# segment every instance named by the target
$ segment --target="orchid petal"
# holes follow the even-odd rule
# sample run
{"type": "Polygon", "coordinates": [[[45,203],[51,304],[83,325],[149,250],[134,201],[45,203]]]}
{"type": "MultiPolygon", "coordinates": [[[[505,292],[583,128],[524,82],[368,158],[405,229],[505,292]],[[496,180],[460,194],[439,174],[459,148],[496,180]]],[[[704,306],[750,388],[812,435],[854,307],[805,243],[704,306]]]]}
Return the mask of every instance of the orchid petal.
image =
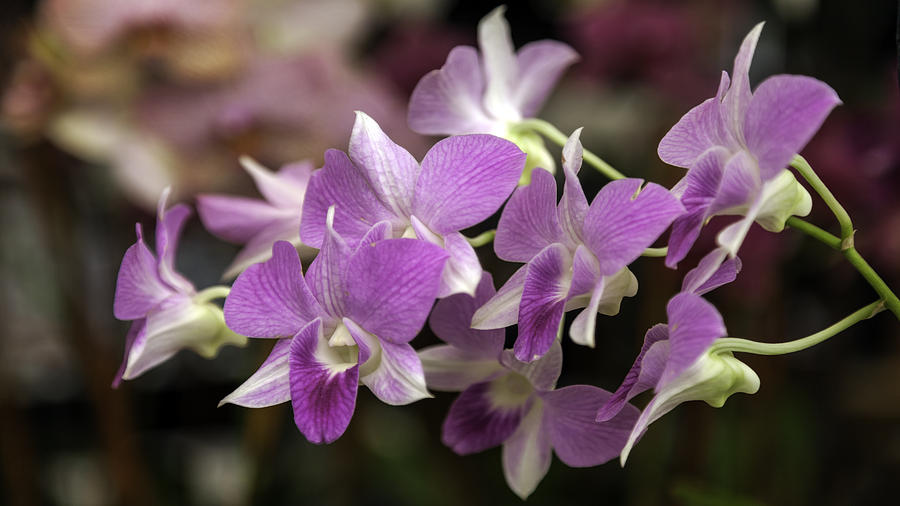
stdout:
{"type": "Polygon", "coordinates": [[[118,388],[123,380],[123,376],[127,367],[132,347],[137,340],[143,341],[146,337],[146,320],[142,318],[133,322],[129,328],[126,338],[123,360],[113,380],[112,385],[113,388],[118,388]]]}
{"type": "Polygon", "coordinates": [[[178,204],[167,210],[165,208],[169,193],[171,188],[166,188],[161,195],[158,205],[156,233],[155,232],[156,251],[159,256],[159,277],[177,291],[184,293],[193,292],[194,288],[190,282],[175,270],[174,261],[179,238],[185,222],[192,212],[186,204],[178,204]]]}
{"type": "Polygon", "coordinates": [[[159,277],[157,260],[144,242],[141,224],[136,224],[137,241],[126,251],[122,261],[117,279],[114,301],[114,314],[117,319],[124,320],[132,320],[144,317],[151,310],[167,298],[175,294],[174,290],[159,277]]]}
{"type": "Polygon", "coordinates": [[[369,354],[365,361],[361,356],[360,383],[365,385],[382,401],[391,405],[404,405],[432,396],[427,389],[422,364],[415,350],[408,343],[396,344],[380,340],[375,336],[367,332],[350,319],[344,317],[343,322],[347,327],[356,342],[365,344],[369,354]]]}
{"type": "Polygon", "coordinates": [[[601,299],[604,293],[604,285],[601,281],[595,286],[591,292],[589,303],[583,311],[573,320],[569,330],[569,335],[574,343],[593,348],[595,345],[595,337],[596,319],[601,299]]]}
{"type": "Polygon", "coordinates": [[[564,71],[579,59],[578,54],[568,45],[557,41],[543,40],[529,43],[520,48],[516,57],[518,76],[512,87],[512,94],[513,100],[523,117],[533,117],[537,114],[544,102],[564,71]]]}
{"type": "Polygon", "coordinates": [[[669,336],[667,324],[657,324],[649,329],[646,333],[642,347],[632,366],[619,387],[599,409],[596,415],[596,422],[605,422],[612,419],[619,413],[630,399],[639,394],[656,386],[664,370],[669,350],[668,340],[669,336]]]}
{"type": "Polygon", "coordinates": [[[583,128],[579,128],[569,137],[563,149],[563,163],[565,182],[562,199],[559,204],[558,214],[560,225],[573,245],[581,243],[583,235],[583,226],[589,207],[584,191],[577,176],[583,161],[583,149],[579,139],[583,128]]]}
{"type": "Polygon", "coordinates": [[[459,293],[470,295],[474,293],[483,275],[483,270],[473,247],[461,233],[453,232],[445,235],[443,239],[445,249],[449,256],[442,272],[438,297],[444,297],[459,293]]]}
{"type": "Polygon", "coordinates": [[[518,69],[510,32],[509,26],[504,17],[505,6],[500,6],[493,10],[478,23],[478,39],[486,81],[486,85],[483,104],[486,110],[495,118],[511,120],[517,120],[521,117],[512,99],[512,94],[518,75],[518,69]]]}
{"type": "Polygon", "coordinates": [[[266,359],[256,372],[252,375],[242,384],[219,402],[219,406],[229,403],[250,408],[260,408],[276,405],[290,400],[291,396],[289,372],[289,357],[292,339],[279,339],[266,359]]]}
{"type": "Polygon", "coordinates": [[[424,348],[418,352],[427,383],[428,389],[442,391],[461,391],[476,383],[487,381],[505,370],[498,361],[499,352],[491,357],[479,351],[458,348],[451,345],[437,345],[424,348]]]}
{"type": "Polygon", "coordinates": [[[370,186],[377,196],[395,215],[402,216],[407,215],[411,212],[413,195],[420,169],[419,165],[410,153],[392,141],[375,121],[363,112],[357,111],[356,118],[350,138],[349,155],[355,166],[359,167],[370,186]]]}
{"type": "Polygon", "coordinates": [[[503,348],[506,333],[502,330],[478,330],[471,328],[472,317],[478,308],[496,293],[490,273],[485,272],[477,288],[475,297],[464,294],[457,294],[439,300],[431,313],[429,324],[432,330],[440,339],[456,348],[470,352],[474,355],[485,357],[495,360],[503,348]]]}
{"type": "Polygon", "coordinates": [[[313,170],[313,165],[309,162],[300,162],[284,166],[278,173],[274,173],[249,157],[243,156],[240,160],[241,165],[253,179],[258,190],[269,203],[276,207],[284,209],[295,209],[299,212],[302,205],[305,192],[313,170]]]}
{"type": "Polygon", "coordinates": [[[275,338],[291,337],[307,324],[321,314],[322,310],[303,278],[302,267],[296,249],[289,243],[280,240],[273,247],[273,257],[266,262],[249,267],[237,278],[224,304],[226,321],[230,329],[241,334],[254,337],[275,338]]]}
{"type": "Polygon", "coordinates": [[[713,305],[697,295],[689,293],[679,293],[670,300],[667,306],[669,329],[670,352],[665,368],[656,387],[657,391],[678,376],[702,355],[717,338],[724,337],[727,333],[722,317],[713,305]]]}
{"type": "Polygon", "coordinates": [[[723,71],[717,96],[706,100],[689,111],[669,130],[660,142],[658,149],[658,154],[661,160],[671,165],[686,168],[692,167],[699,158],[709,149],[715,146],[736,147],[736,143],[724,124],[721,111],[721,100],[730,83],[727,73],[723,71]]]}
{"type": "Polygon", "coordinates": [[[268,227],[277,222],[296,217],[299,231],[300,208],[290,211],[274,207],[270,204],[260,200],[222,195],[198,195],[197,200],[197,207],[199,216],[204,226],[210,233],[227,241],[238,243],[247,243],[263,229],[268,227]]]}
{"type": "Polygon", "coordinates": [[[494,249],[498,257],[504,260],[514,262],[527,262],[549,245],[561,241],[563,234],[557,214],[556,205],[557,186],[553,176],[543,169],[535,169],[532,173],[531,184],[517,188],[504,208],[498,223],[497,234],[494,240],[494,249]]]}
{"type": "Polygon", "coordinates": [[[724,248],[716,248],[701,259],[697,266],[686,274],[683,281],[681,291],[701,295],[735,280],[738,273],[741,269],[741,261],[737,256],[726,260],[727,252],[724,248]]]}
{"type": "Polygon", "coordinates": [[[549,432],[544,422],[543,411],[543,402],[537,400],[522,420],[517,429],[504,443],[502,454],[504,475],[508,485],[523,500],[531,494],[548,471],[551,462],[552,450],[549,432]]]}
{"type": "Polygon", "coordinates": [[[725,165],[721,177],[721,181],[714,200],[710,203],[709,210],[710,215],[722,213],[746,207],[751,200],[758,194],[762,185],[757,164],[750,154],[746,150],[741,150],[732,156],[725,165]]]}
{"type": "Polygon", "coordinates": [[[558,340],[552,343],[548,351],[541,357],[531,362],[522,362],[517,358],[512,350],[504,350],[500,356],[500,362],[505,368],[526,378],[534,389],[542,391],[553,390],[561,374],[563,361],[561,345],[558,340]]]}
{"type": "Polygon", "coordinates": [[[518,402],[518,395],[510,402],[506,402],[501,382],[499,390],[495,382],[484,382],[472,385],[462,392],[453,403],[442,426],[442,442],[456,453],[462,455],[472,454],[501,444],[511,436],[519,425],[527,404],[518,402]]]}
{"type": "Polygon", "coordinates": [[[569,288],[572,265],[571,253],[562,245],[557,243],[547,247],[529,263],[519,309],[519,319],[518,336],[514,345],[515,355],[521,361],[530,362],[547,352],[557,336],[559,325],[563,315],[566,298],[569,288]]]}
{"type": "Polygon", "coordinates": [[[518,314],[528,266],[524,265],[518,269],[500,289],[497,293],[479,308],[472,317],[472,328],[482,330],[504,328],[516,324],[518,320],[518,314]]]}
{"type": "Polygon", "coordinates": [[[731,86],[722,101],[723,117],[732,134],[739,143],[744,143],[743,125],[744,119],[752,98],[752,94],[749,79],[749,70],[759,37],[764,24],[760,22],[745,37],[735,58],[731,86]]]}
{"type": "Polygon", "coordinates": [[[310,287],[316,299],[330,315],[335,316],[346,314],[345,297],[345,276],[352,248],[335,232],[332,226],[334,220],[335,210],[330,208],[326,220],[326,234],[320,252],[310,265],[306,276],[310,287]]]}
{"type": "Polygon", "coordinates": [[[271,224],[267,227],[258,230],[256,235],[252,237],[238,253],[226,269],[222,279],[229,279],[234,278],[249,267],[254,264],[263,262],[271,258],[273,245],[279,241],[287,241],[297,248],[304,248],[299,237],[300,217],[299,213],[294,217],[271,224]]]}

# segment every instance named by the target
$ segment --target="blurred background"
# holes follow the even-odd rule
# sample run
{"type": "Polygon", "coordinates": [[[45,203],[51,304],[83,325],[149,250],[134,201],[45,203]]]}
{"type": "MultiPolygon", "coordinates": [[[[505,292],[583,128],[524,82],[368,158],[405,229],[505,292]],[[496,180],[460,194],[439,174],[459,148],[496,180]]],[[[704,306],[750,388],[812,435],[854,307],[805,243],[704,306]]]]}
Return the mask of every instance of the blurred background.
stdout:
{"type": "MultiPolygon", "coordinates": [[[[256,195],[236,158],[247,153],[273,168],[303,158],[320,165],[325,148],[346,148],[355,109],[366,110],[398,142],[420,157],[435,139],[418,136],[406,127],[406,101],[421,75],[440,67],[452,46],[475,43],[475,27],[495,2],[391,0],[133,0],[6,0],[0,8],[0,118],[0,503],[12,505],[293,504],[334,505],[492,505],[520,503],[503,481],[499,448],[463,458],[440,444],[440,427],[453,393],[397,409],[381,404],[364,388],[348,432],[332,446],[312,446],[296,431],[288,404],[259,410],[215,405],[257,368],[271,344],[253,340],[246,349],[226,348],[211,362],[187,351],[117,390],[109,387],[121,358],[128,323],[114,320],[111,309],[118,265],[138,222],[151,227],[159,189],[173,184],[178,200],[190,203],[198,191],[256,195]]],[[[551,37],[571,44],[583,58],[566,74],[541,115],[567,132],[584,125],[583,143],[625,173],[671,185],[684,173],[656,159],[658,139],[691,107],[715,93],[720,70],[729,69],[742,37],[759,21],[767,21],[750,75],[753,84],[776,73],[807,74],[835,87],[845,104],[835,110],[803,153],[855,219],[857,248],[896,291],[900,286],[900,100],[897,82],[896,3],[891,0],[569,1],[509,1],[507,15],[516,45],[551,37]]],[[[721,410],[696,402],[683,405],[653,425],[622,470],[616,462],[589,469],[569,469],[556,460],[528,504],[824,505],[896,503],[900,486],[900,326],[887,312],[797,356],[745,357],[763,381],[759,394],[733,396],[721,410]]],[[[733,336],[775,341],[797,338],[819,330],[877,298],[861,278],[840,256],[795,231],[772,236],[756,227],[742,248],[744,270],[736,283],[711,294],[733,336]]],[[[633,266],[642,286],[637,297],[623,302],[621,316],[598,318],[598,348],[589,350],[564,341],[566,361],[560,385],[587,383],[615,390],[633,360],[647,327],[665,320],[665,305],[695,255],[677,272],[645,257],[633,266]]],[[[177,258],[179,269],[199,287],[215,284],[239,247],[219,242],[191,220],[177,258]]],[[[499,282],[516,267],[496,261],[487,246],[478,253],[499,282]]],[[[816,197],[810,221],[834,231],[837,224],[816,197]]],[[[589,168],[581,172],[589,199],[605,181],[589,168]]],[[[701,237],[701,245],[711,246],[717,221],[701,237]]],[[[436,342],[427,330],[416,342],[422,346],[436,342]]]]}

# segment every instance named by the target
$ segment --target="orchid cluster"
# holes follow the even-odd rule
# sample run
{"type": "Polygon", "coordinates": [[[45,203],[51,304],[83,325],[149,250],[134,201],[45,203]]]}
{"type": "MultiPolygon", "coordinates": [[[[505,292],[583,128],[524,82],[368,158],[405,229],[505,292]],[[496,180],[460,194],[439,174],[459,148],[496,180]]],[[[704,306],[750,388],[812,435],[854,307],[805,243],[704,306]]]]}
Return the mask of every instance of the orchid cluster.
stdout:
{"type": "Polygon", "coordinates": [[[445,65],[423,77],[410,98],[408,125],[421,134],[447,134],[419,161],[389,137],[371,116],[358,111],[346,151],[328,150],[321,169],[303,161],[272,172],[248,158],[242,160],[265,201],[211,194],[198,197],[199,216],[208,230],[222,239],[246,245],[224,275],[236,279],[231,287],[215,287],[199,292],[174,267],[178,234],[190,211],[182,204],[167,209],[168,191],[160,198],[155,257],[144,244],[141,232],[121,263],[115,302],[115,317],[134,322],[117,382],[135,377],[186,347],[212,357],[223,344],[243,345],[248,338],[273,340],[272,352],[255,373],[221,401],[247,407],[261,407],[290,402],[297,428],[310,443],[331,443],[342,435],[352,420],[360,384],[388,405],[406,405],[432,396],[431,391],[459,391],[442,427],[442,442],[461,456],[501,445],[504,477],[515,494],[527,498],[548,471],[554,453],[569,467],[597,466],[620,455],[622,465],[650,424],[683,402],[700,399],[718,408],[735,392],[756,393],[761,379],[733,353],[780,354],[807,348],[886,308],[900,317],[900,301],[853,249],[852,228],[840,238],[798,218],[810,212],[812,197],[789,168],[794,167],[842,221],[847,215],[798,154],[840,100],[827,84],[806,76],[774,75],[752,90],[747,75],[762,24],[752,29],[739,49],[731,76],[723,72],[716,95],[687,112],[659,143],[660,159],[688,171],[673,188],[623,176],[581,146],[579,129],[567,137],[535,117],[562,72],[579,58],[569,46],[555,41],[532,42],[515,53],[502,7],[487,15],[478,27],[479,48],[459,47],[450,52],[445,65]],[[879,293],[878,300],[812,337],[772,345],[729,337],[722,316],[703,295],[736,279],[742,266],[737,254],[753,222],[774,233],[792,227],[842,251],[879,293]],[[638,294],[638,279],[628,267],[640,256],[663,257],[671,269],[686,258],[711,216],[733,215],[739,218],[717,234],[717,245],[683,276],[682,288],[667,304],[668,322],[651,326],[630,371],[614,392],[592,385],[557,386],[563,364],[564,313],[580,309],[566,332],[574,343],[591,348],[624,336],[596,336],[597,315],[616,316],[624,299],[638,294]],[[492,240],[496,258],[523,265],[497,290],[475,251],[492,240]],[[578,178],[585,160],[613,179],[589,200],[578,178]],[[542,137],[562,144],[561,196],[559,201],[555,165],[542,137]],[[500,213],[496,232],[469,239],[463,232],[500,213]],[[417,349],[411,344],[427,324],[443,344],[417,349]],[[631,404],[632,398],[649,389],[654,394],[642,411],[631,404]],[[305,267],[297,248],[319,250],[305,267]],[[667,249],[652,246],[670,229],[667,249]],[[223,310],[209,301],[226,295],[223,310]],[[514,328],[517,332],[508,350],[506,335],[514,328]]]}

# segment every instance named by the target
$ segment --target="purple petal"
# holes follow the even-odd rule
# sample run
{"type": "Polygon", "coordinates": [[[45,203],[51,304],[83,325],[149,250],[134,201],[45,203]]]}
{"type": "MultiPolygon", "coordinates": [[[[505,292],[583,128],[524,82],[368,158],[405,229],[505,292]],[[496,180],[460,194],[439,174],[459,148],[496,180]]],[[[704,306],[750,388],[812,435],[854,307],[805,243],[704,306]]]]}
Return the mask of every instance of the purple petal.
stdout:
{"type": "Polygon", "coordinates": [[[687,273],[684,278],[681,291],[701,295],[730,282],[734,281],[741,268],[741,262],[739,258],[735,257],[726,260],[727,252],[724,248],[717,248],[702,258],[696,267],[687,273]]]}
{"type": "Polygon", "coordinates": [[[567,276],[572,270],[572,256],[563,245],[557,243],[549,246],[536,256],[528,265],[519,311],[518,336],[514,345],[515,355],[521,361],[530,362],[547,352],[554,341],[564,312],[565,301],[569,288],[567,276]]]}
{"type": "Polygon", "coordinates": [[[205,228],[214,235],[227,241],[241,244],[250,241],[261,229],[269,226],[273,223],[291,216],[296,216],[299,225],[300,209],[290,213],[275,207],[270,204],[260,200],[220,195],[198,195],[197,200],[197,207],[199,216],[205,228]]]}
{"type": "Polygon", "coordinates": [[[743,126],[744,118],[751,101],[751,91],[749,79],[749,69],[762,28],[764,23],[759,23],[749,32],[743,41],[738,53],[735,58],[731,86],[722,101],[723,113],[723,118],[738,142],[743,142],[743,126]]]}
{"type": "Polygon", "coordinates": [[[699,296],[691,293],[679,293],[670,300],[667,307],[669,330],[670,351],[666,366],[655,389],[658,391],[678,376],[703,354],[716,339],[726,336],[727,332],[721,316],[714,306],[699,296]]]}
{"type": "Polygon", "coordinates": [[[192,212],[186,204],[178,204],[167,210],[165,208],[169,193],[169,188],[165,188],[161,196],[158,205],[156,233],[155,235],[156,251],[159,256],[159,277],[174,289],[183,293],[193,292],[194,288],[190,282],[175,270],[174,261],[179,238],[185,222],[192,212]]]}
{"type": "Polygon", "coordinates": [[[690,110],[667,133],[659,143],[658,152],[660,159],[669,164],[685,168],[690,168],[709,149],[715,146],[737,147],[737,143],[732,138],[723,121],[721,107],[721,99],[728,88],[729,82],[727,73],[723,72],[721,78],[717,96],[709,99],[690,110]]]}
{"type": "Polygon", "coordinates": [[[603,423],[597,423],[595,419],[598,409],[606,403],[612,394],[599,388],[585,385],[575,385],[540,394],[545,404],[545,412],[544,416],[554,451],[565,464],[572,467],[588,467],[602,464],[617,456],[624,446],[640,413],[634,406],[626,405],[611,419],[603,423]]]}
{"type": "Polygon", "coordinates": [[[458,348],[451,345],[438,345],[425,348],[418,352],[425,375],[427,385],[429,389],[441,391],[462,391],[474,384],[486,381],[505,371],[498,361],[499,353],[489,356],[479,351],[458,348]]]}
{"type": "Polygon", "coordinates": [[[334,226],[337,232],[348,240],[358,240],[376,223],[386,220],[400,224],[406,221],[395,216],[378,198],[366,179],[352,163],[345,153],[337,150],[328,150],[325,154],[325,166],[312,175],[303,205],[300,235],[304,243],[316,248],[321,247],[326,231],[326,217],[329,209],[333,204],[336,208],[334,226]]]}
{"type": "Polygon", "coordinates": [[[141,225],[137,223],[136,227],[137,241],[125,252],[119,271],[117,279],[114,302],[114,314],[117,319],[124,320],[133,320],[144,317],[148,312],[167,298],[175,294],[174,290],[159,277],[157,260],[144,242],[141,225]]]}
{"type": "Polygon", "coordinates": [[[552,452],[549,430],[544,422],[542,402],[535,402],[532,407],[521,421],[517,430],[504,442],[502,454],[504,475],[508,485],[523,500],[533,492],[548,470],[551,462],[552,452]]]}
{"type": "Polygon", "coordinates": [[[757,87],[746,113],[743,126],[747,147],[757,160],[762,180],[766,181],[775,177],[807,143],[814,135],[832,109],[841,102],[834,90],[823,82],[806,76],[778,75],[767,79],[757,87]]]}
{"type": "Polygon", "coordinates": [[[744,208],[759,192],[762,184],[756,162],[747,151],[741,150],[731,157],[725,165],[721,177],[721,181],[714,200],[710,204],[708,211],[710,215],[727,212],[736,208],[744,208]]]}
{"type": "Polygon", "coordinates": [[[229,328],[241,334],[253,337],[276,338],[291,337],[308,323],[322,314],[322,310],[303,278],[302,268],[296,249],[289,243],[280,240],[273,247],[273,257],[266,262],[249,267],[237,278],[225,302],[224,308],[226,321],[229,328]]]}
{"type": "Polygon", "coordinates": [[[292,339],[279,339],[266,359],[256,372],[235,390],[229,394],[219,402],[219,406],[230,403],[246,407],[259,408],[276,405],[290,400],[291,396],[289,376],[289,357],[292,339]]]}
{"type": "Polygon", "coordinates": [[[281,221],[274,222],[267,227],[258,230],[256,235],[252,237],[238,253],[226,269],[223,275],[224,279],[234,278],[249,267],[254,264],[263,262],[271,258],[273,245],[279,241],[286,241],[297,247],[303,247],[299,237],[300,217],[298,213],[295,217],[281,221]]]}
{"type": "Polygon", "coordinates": [[[595,336],[596,318],[602,298],[604,294],[604,284],[600,281],[590,293],[590,298],[587,305],[572,322],[569,331],[570,338],[577,344],[590,347],[595,347],[595,336]]]}
{"type": "Polygon", "coordinates": [[[334,217],[334,212],[330,210],[326,220],[326,235],[323,241],[320,252],[310,265],[306,276],[310,287],[316,299],[325,311],[334,317],[339,317],[346,314],[345,295],[345,277],[352,249],[334,230],[331,225],[334,217]]]}
{"type": "Polygon", "coordinates": [[[492,120],[488,118],[482,106],[482,100],[484,89],[484,81],[477,50],[467,46],[458,46],[451,50],[444,65],[440,69],[428,73],[418,83],[412,93],[409,104],[408,122],[411,129],[421,134],[432,135],[452,135],[489,132],[492,128],[492,120]]]}
{"type": "Polygon", "coordinates": [[[415,185],[415,195],[412,212],[436,233],[443,234],[474,226],[495,213],[516,187],[525,163],[526,155],[512,142],[490,135],[466,135],[447,138],[440,141],[431,148],[422,161],[421,173],[415,185]]]}
{"type": "Polygon", "coordinates": [[[504,260],[514,262],[527,262],[549,245],[561,241],[563,232],[558,219],[556,202],[557,188],[553,175],[543,169],[538,168],[533,171],[530,184],[517,189],[504,208],[500,218],[494,243],[494,249],[498,257],[504,260]]]}
{"type": "Polygon", "coordinates": [[[357,111],[356,118],[350,138],[349,155],[355,166],[359,168],[380,201],[397,216],[408,216],[411,212],[413,195],[420,169],[419,165],[409,152],[392,141],[372,118],[362,112],[357,111]]]}
{"type": "Polygon", "coordinates": [[[286,209],[295,209],[299,212],[302,205],[305,192],[314,166],[307,161],[286,165],[276,174],[270,171],[251,158],[245,156],[240,158],[240,163],[253,179],[257,188],[267,201],[275,207],[286,209]]]}
{"type": "Polygon", "coordinates": [[[143,341],[146,337],[146,320],[142,318],[134,321],[129,328],[126,338],[123,360],[116,374],[112,383],[112,388],[118,388],[123,380],[123,376],[127,367],[132,348],[135,342],[139,340],[143,341]]]}
{"type": "Polygon", "coordinates": [[[381,341],[358,326],[351,320],[344,318],[344,322],[356,342],[364,342],[371,355],[363,362],[360,371],[360,382],[365,385],[382,401],[391,405],[404,405],[432,396],[427,389],[422,364],[415,350],[408,343],[398,344],[381,341]]]}
{"type": "Polygon", "coordinates": [[[661,346],[654,346],[660,342],[667,343],[669,337],[668,326],[664,324],[657,324],[649,329],[646,333],[642,347],[631,368],[620,386],[599,409],[596,415],[596,422],[607,422],[617,415],[631,398],[645,391],[655,387],[664,370],[669,348],[668,344],[661,346]]]}
{"type": "Polygon", "coordinates": [[[460,232],[450,232],[443,237],[444,248],[449,256],[442,272],[438,297],[444,297],[459,293],[470,295],[474,293],[483,275],[483,270],[473,247],[460,232]]]}
{"type": "Polygon", "coordinates": [[[354,412],[359,376],[359,364],[344,362],[328,344],[322,333],[321,320],[316,319],[302,329],[291,341],[289,362],[290,376],[290,395],[295,423],[300,431],[310,442],[318,444],[333,442],[344,433],[354,412]]]}
{"type": "Polygon", "coordinates": [[[551,390],[555,387],[561,373],[563,357],[560,343],[557,339],[552,344],[547,352],[541,357],[531,362],[523,362],[518,360],[512,350],[504,350],[500,356],[500,363],[506,368],[526,378],[534,389],[542,391],[551,390]]]}
{"type": "Polygon", "coordinates": [[[668,243],[668,249],[665,263],[667,267],[675,269],[678,263],[686,257],[699,235],[703,225],[707,218],[708,213],[706,208],[699,207],[694,210],[680,216],[674,220],[668,243]]]}
{"type": "Polygon", "coordinates": [[[571,65],[579,59],[578,54],[568,45],[557,41],[547,40],[542,40],[529,43],[520,48],[516,56],[518,67],[518,78],[512,87],[513,99],[524,117],[534,117],[540,109],[544,102],[564,71],[571,65]]]}
{"type": "Polygon", "coordinates": [[[527,264],[518,269],[500,289],[497,293],[476,311],[472,319],[472,328],[485,330],[503,328],[516,324],[518,320],[518,314],[528,266],[527,264]]]}
{"type": "Polygon", "coordinates": [[[579,245],[576,249],[573,258],[572,277],[572,281],[568,295],[570,298],[586,294],[590,295],[598,284],[602,281],[603,276],[600,270],[599,264],[595,256],[583,245],[579,245]]]}
{"type": "Polygon", "coordinates": [[[583,154],[583,149],[579,139],[582,129],[578,128],[568,139],[563,149],[563,163],[565,182],[562,198],[559,203],[558,214],[560,224],[573,245],[582,242],[584,221],[588,211],[589,207],[584,191],[577,176],[582,164],[583,154]]]}
{"type": "Polygon", "coordinates": [[[424,241],[409,239],[388,239],[369,245],[364,245],[349,260],[346,281],[346,299],[347,316],[367,331],[377,336],[380,340],[400,344],[408,342],[415,337],[424,324],[438,291],[440,276],[448,255],[443,249],[424,241]]]}
{"type": "Polygon", "coordinates": [[[463,391],[453,403],[442,426],[442,442],[458,454],[463,455],[479,452],[501,444],[509,438],[519,425],[526,407],[526,402],[518,403],[497,402],[497,396],[502,397],[504,392],[498,392],[494,381],[474,384],[463,391]]]}
{"type": "Polygon", "coordinates": [[[591,205],[585,221],[584,232],[586,244],[596,256],[600,266],[600,271],[605,275],[614,274],[633,261],[669,226],[672,221],[684,212],[684,208],[670,192],[661,186],[651,183],[641,189],[642,180],[637,179],[623,179],[608,183],[597,195],[591,205]]]}
{"type": "Polygon", "coordinates": [[[468,351],[475,355],[495,360],[503,348],[506,333],[502,330],[478,330],[471,328],[471,322],[476,310],[496,293],[490,273],[485,272],[477,288],[475,297],[464,294],[457,294],[439,300],[432,311],[429,321],[432,330],[440,339],[458,349],[468,351]]]}

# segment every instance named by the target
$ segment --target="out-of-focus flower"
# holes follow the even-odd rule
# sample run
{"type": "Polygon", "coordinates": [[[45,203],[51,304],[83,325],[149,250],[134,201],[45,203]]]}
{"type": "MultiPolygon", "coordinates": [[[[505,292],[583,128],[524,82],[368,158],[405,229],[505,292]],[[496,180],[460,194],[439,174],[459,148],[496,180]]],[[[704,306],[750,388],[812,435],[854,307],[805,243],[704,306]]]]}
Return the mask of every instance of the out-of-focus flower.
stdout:
{"type": "Polygon", "coordinates": [[[721,407],[729,396],[739,392],[753,394],[759,389],[759,379],[754,371],[734,357],[730,351],[710,352],[709,348],[715,340],[728,335],[721,317],[713,305],[694,293],[682,292],[671,299],[667,306],[668,324],[659,324],[648,330],[641,351],[620,387],[597,413],[597,420],[601,422],[612,419],[629,400],[638,394],[652,388],[655,394],[635,424],[621,454],[623,466],[635,442],[643,435],[649,425],[681,403],[692,400],[702,400],[715,407],[721,407]]]}
{"type": "Polygon", "coordinates": [[[222,195],[199,195],[197,205],[199,215],[205,227],[213,234],[228,241],[247,245],[238,254],[226,270],[224,278],[232,278],[251,265],[270,259],[273,244],[281,239],[298,247],[302,244],[299,236],[302,205],[313,166],[309,161],[303,161],[287,165],[274,174],[249,157],[241,157],[241,164],[253,179],[264,200],[222,195]]]}
{"type": "Polygon", "coordinates": [[[531,169],[538,166],[553,171],[556,166],[538,134],[516,127],[523,119],[535,116],[564,70],[578,59],[577,54],[567,44],[548,40],[531,42],[515,53],[508,24],[503,17],[505,7],[498,7],[481,20],[478,29],[478,39],[481,53],[469,46],[458,46],[451,51],[443,67],[424,76],[414,90],[410,99],[408,121],[412,129],[423,134],[448,134],[489,133],[512,140],[529,155],[523,180],[527,180],[531,169]]]}
{"type": "Polygon", "coordinates": [[[246,338],[229,330],[225,324],[222,310],[210,301],[225,294],[215,289],[198,293],[190,282],[175,270],[174,262],[179,235],[191,209],[181,203],[167,210],[166,205],[169,193],[167,188],[159,199],[155,238],[157,258],[144,243],[141,224],[136,224],[137,242],[126,251],[118,274],[114,305],[114,315],[121,320],[134,320],[126,340],[125,356],[113,383],[115,387],[124,379],[132,379],[171,357],[181,349],[190,348],[206,358],[214,357],[222,345],[229,344],[243,346],[247,342],[246,338]]]}
{"type": "Polygon", "coordinates": [[[783,230],[785,220],[792,215],[807,215],[811,208],[811,198],[786,167],[797,152],[802,149],[817,130],[833,107],[840,103],[836,93],[825,83],[806,76],[778,75],[768,78],[751,93],[748,71],[763,24],[759,23],[746,37],[735,59],[733,80],[723,71],[717,94],[689,111],[661,140],[657,153],[663,161],[690,170],[672,191],[679,195],[688,212],[674,223],[666,263],[672,268],[685,256],[696,239],[702,226],[710,217],[720,214],[736,214],[744,217],[719,232],[718,243],[733,257],[736,253],[754,220],[769,231],[783,230]]]}
{"type": "Polygon", "coordinates": [[[593,347],[596,313],[617,314],[622,297],[636,294],[637,281],[627,267],[685,210],[675,197],[663,187],[637,179],[622,179],[607,184],[596,196],[590,206],[576,175],[583,159],[579,128],[569,139],[562,154],[566,180],[562,198],[556,205],[556,182],[549,172],[538,168],[533,172],[531,184],[517,189],[503,210],[494,243],[495,252],[503,260],[525,263],[487,304],[474,315],[473,326],[480,329],[502,328],[517,323],[519,333],[514,347],[516,358],[529,362],[547,352],[556,337],[564,311],[586,307],[571,324],[569,335],[577,343],[593,347]]]}
{"type": "Polygon", "coordinates": [[[493,296],[495,292],[490,274],[485,273],[474,298],[466,294],[457,294],[438,301],[429,321],[434,333],[448,344],[429,347],[419,352],[430,389],[462,392],[452,405],[442,427],[442,441],[460,455],[475,453],[503,444],[503,473],[510,488],[523,499],[532,493],[549,468],[553,450],[565,464],[574,467],[588,467],[603,464],[620,452],[638,415],[638,410],[628,404],[603,423],[595,423],[596,410],[610,399],[610,393],[597,387],[577,385],[555,389],[562,365],[562,352],[558,340],[541,359],[528,363],[519,362],[510,350],[503,350],[504,330],[471,330],[469,323],[476,309],[493,296]]]}
{"type": "Polygon", "coordinates": [[[337,150],[326,151],[324,167],[312,175],[304,205],[300,236],[304,243],[317,248],[322,243],[325,232],[325,216],[330,206],[336,206],[334,227],[342,235],[357,241],[376,222],[387,220],[395,237],[415,237],[442,246],[450,255],[441,280],[440,297],[461,292],[473,294],[482,275],[482,268],[472,246],[459,231],[477,224],[496,212],[516,186],[525,161],[525,154],[512,143],[491,135],[472,135],[451,137],[438,142],[427,152],[420,165],[411,154],[388,138],[375,121],[359,111],[350,139],[349,155],[337,150]]]}
{"type": "Polygon", "coordinates": [[[322,248],[304,276],[296,249],[284,240],[275,243],[271,260],[247,268],[237,279],[226,301],[225,312],[229,327],[248,336],[279,339],[270,355],[255,374],[222,401],[249,407],[262,407],[291,401],[296,425],[308,440],[315,443],[331,443],[343,434],[354,412],[358,385],[365,384],[380,400],[393,405],[407,404],[429,396],[419,358],[409,343],[423,326],[436,295],[447,254],[440,248],[424,241],[408,239],[389,239],[390,223],[379,222],[359,241],[347,242],[332,229],[334,210],[328,214],[328,224],[322,248]]]}

